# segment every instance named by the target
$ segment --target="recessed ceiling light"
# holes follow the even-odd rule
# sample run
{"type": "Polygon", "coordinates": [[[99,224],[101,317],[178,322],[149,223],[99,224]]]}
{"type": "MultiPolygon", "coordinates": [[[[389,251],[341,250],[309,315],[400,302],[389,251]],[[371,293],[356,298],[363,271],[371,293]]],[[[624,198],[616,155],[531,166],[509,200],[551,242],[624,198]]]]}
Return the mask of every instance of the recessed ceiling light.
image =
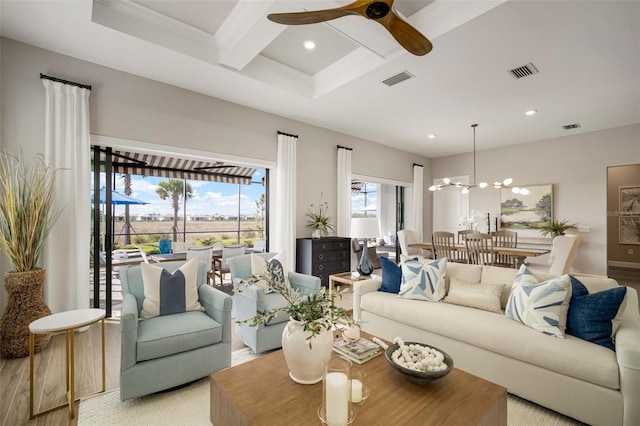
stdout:
{"type": "Polygon", "coordinates": [[[524,113],[529,116],[534,115],[537,113],[537,110],[529,110],[524,113]]]}
{"type": "Polygon", "coordinates": [[[315,48],[315,42],[311,41],[312,40],[308,40],[304,42],[304,46],[307,50],[311,50],[315,48]]]}
{"type": "Polygon", "coordinates": [[[430,139],[434,139],[436,138],[436,134],[429,134],[428,137],[430,139]]]}

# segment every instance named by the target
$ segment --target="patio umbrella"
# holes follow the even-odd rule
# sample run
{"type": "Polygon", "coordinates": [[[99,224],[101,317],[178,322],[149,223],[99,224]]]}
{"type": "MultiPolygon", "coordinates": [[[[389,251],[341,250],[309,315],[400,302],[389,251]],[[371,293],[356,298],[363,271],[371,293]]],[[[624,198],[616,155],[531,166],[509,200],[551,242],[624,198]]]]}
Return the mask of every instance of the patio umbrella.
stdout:
{"type": "MultiPolygon", "coordinates": [[[[120,193],[114,190],[112,192],[112,205],[144,205],[149,203],[120,193]]],[[[104,204],[106,201],[106,188],[102,187],[100,191],[100,203],[104,204]]],[[[93,193],[92,196],[93,199],[93,193]]]]}

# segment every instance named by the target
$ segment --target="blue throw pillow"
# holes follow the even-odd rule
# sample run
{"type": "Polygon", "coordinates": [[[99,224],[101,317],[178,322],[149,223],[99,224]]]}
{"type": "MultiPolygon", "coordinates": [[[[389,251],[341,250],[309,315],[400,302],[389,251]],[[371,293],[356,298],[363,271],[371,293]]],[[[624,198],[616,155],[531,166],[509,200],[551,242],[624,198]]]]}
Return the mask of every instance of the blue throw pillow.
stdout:
{"type": "Polygon", "coordinates": [[[394,262],[385,257],[380,258],[381,263],[382,275],[382,284],[378,291],[379,291],[397,294],[400,290],[402,276],[402,272],[401,267],[394,262]]]}
{"type": "Polygon", "coordinates": [[[613,336],[615,332],[614,320],[626,295],[626,286],[621,286],[590,294],[585,286],[575,277],[571,276],[572,294],[567,319],[566,333],[574,336],[600,345],[615,351],[613,336]]]}

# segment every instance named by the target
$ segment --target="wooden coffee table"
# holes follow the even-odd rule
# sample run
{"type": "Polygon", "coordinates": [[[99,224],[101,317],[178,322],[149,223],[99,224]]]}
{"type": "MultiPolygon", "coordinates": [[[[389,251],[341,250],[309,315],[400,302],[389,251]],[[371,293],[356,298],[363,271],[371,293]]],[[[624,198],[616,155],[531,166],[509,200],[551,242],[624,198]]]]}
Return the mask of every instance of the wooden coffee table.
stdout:
{"type": "MultiPolygon", "coordinates": [[[[422,386],[413,384],[387,364],[386,358],[382,355],[361,365],[353,365],[366,372],[365,384],[370,388],[370,397],[362,404],[353,406],[356,416],[353,425],[378,425],[399,424],[434,425],[507,425],[507,390],[503,387],[454,368],[450,374],[428,385],[422,386]]],[[[282,351],[278,350],[269,354],[229,369],[214,373],[210,377],[210,418],[213,425],[320,425],[317,410],[321,403],[322,383],[311,385],[298,384],[290,380],[282,351]]]]}

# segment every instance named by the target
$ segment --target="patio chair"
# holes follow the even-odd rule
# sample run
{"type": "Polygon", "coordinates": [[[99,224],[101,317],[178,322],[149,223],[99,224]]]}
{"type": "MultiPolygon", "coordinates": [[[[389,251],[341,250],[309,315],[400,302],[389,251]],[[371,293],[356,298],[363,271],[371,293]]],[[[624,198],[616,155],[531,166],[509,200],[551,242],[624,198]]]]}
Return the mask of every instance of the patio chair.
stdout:
{"type": "Polygon", "coordinates": [[[245,255],[245,244],[239,245],[225,246],[222,251],[222,257],[216,257],[214,260],[213,274],[214,284],[215,286],[215,278],[216,276],[220,278],[220,285],[222,286],[224,283],[224,275],[230,272],[228,261],[231,258],[241,255],[245,255]]]}

